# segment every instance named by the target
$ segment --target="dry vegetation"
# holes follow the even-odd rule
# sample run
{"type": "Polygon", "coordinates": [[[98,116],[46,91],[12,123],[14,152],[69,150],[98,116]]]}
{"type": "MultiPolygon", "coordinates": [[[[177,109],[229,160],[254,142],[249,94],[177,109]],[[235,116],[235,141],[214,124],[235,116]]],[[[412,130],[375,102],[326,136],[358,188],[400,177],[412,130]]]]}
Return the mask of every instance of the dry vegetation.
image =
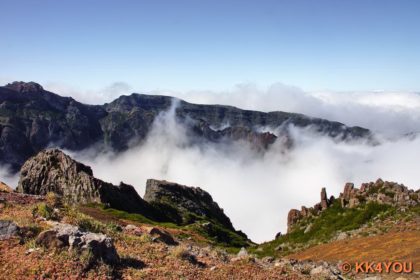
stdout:
{"type": "MultiPolygon", "coordinates": [[[[211,244],[211,240],[188,228],[166,225],[144,223],[140,217],[116,213],[92,206],[74,208],[61,206],[60,210],[53,215],[52,208],[58,203],[51,195],[44,199],[27,197],[23,200],[10,194],[0,193],[9,198],[12,203],[3,202],[0,211],[0,220],[12,220],[24,229],[25,233],[22,239],[13,239],[0,242],[0,279],[314,279],[309,273],[311,269],[302,264],[303,269],[299,270],[283,262],[279,259],[266,262],[249,255],[244,258],[239,258],[228,248],[224,248],[211,244]],[[113,238],[116,249],[121,259],[120,264],[112,266],[101,263],[93,268],[86,270],[89,255],[78,255],[71,251],[63,250],[51,250],[36,246],[35,239],[39,232],[50,227],[49,223],[42,216],[72,224],[93,232],[101,232],[113,238]],[[153,236],[148,233],[152,226],[165,230],[179,241],[179,246],[170,246],[162,242],[154,242],[153,236]],[[127,230],[127,225],[132,225],[135,230],[127,230]]],[[[338,261],[386,261],[390,260],[411,261],[415,264],[415,270],[418,271],[420,240],[420,221],[417,213],[404,217],[393,215],[368,224],[352,238],[316,245],[291,254],[285,257],[291,259],[319,261],[327,261],[335,265],[338,261]]],[[[396,275],[385,275],[385,276],[391,279],[396,275]]]]}
{"type": "Polygon", "coordinates": [[[223,249],[210,246],[204,237],[200,236],[193,232],[175,228],[164,228],[180,241],[180,246],[169,246],[160,242],[152,242],[152,238],[145,232],[150,225],[116,218],[95,208],[85,207],[81,209],[65,209],[60,212],[60,217],[63,221],[77,225],[83,225],[94,231],[103,232],[113,237],[116,249],[121,258],[121,263],[113,267],[105,264],[101,264],[87,271],[84,263],[89,256],[78,255],[68,250],[49,250],[45,248],[38,248],[34,241],[36,236],[40,231],[49,228],[48,223],[35,214],[34,210],[45,204],[53,204],[48,199],[45,203],[36,201],[24,204],[5,204],[0,211],[0,220],[13,220],[21,227],[32,228],[34,233],[21,240],[16,238],[0,242],[0,279],[308,279],[308,277],[284,267],[277,266],[265,267],[249,258],[235,261],[230,261],[234,256],[229,254],[223,249]],[[138,226],[142,234],[138,235],[121,230],[128,223],[138,226]]]}

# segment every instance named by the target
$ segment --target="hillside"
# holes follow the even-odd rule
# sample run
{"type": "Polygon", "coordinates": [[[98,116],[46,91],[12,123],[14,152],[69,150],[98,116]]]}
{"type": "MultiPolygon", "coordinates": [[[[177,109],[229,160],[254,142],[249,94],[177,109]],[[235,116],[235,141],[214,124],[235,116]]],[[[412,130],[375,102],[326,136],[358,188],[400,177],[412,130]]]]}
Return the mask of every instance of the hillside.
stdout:
{"type": "Polygon", "coordinates": [[[233,275],[237,279],[256,277],[260,279],[308,279],[293,267],[270,258],[260,260],[248,254],[245,248],[254,245],[243,233],[234,229],[229,219],[210,195],[201,189],[158,180],[148,180],[144,198],[133,196],[131,186],[125,185],[115,186],[94,178],[91,168],[74,160],[59,150],[52,149],[41,152],[26,162],[22,168],[17,192],[13,192],[5,186],[0,192],[0,279],[150,279],[225,279],[233,275]],[[124,205],[127,193],[131,198],[130,203],[139,207],[124,205]],[[113,200],[109,200],[109,195],[114,196],[113,200]]]}
{"type": "Polygon", "coordinates": [[[291,209],[288,216],[288,232],[283,235],[278,235],[275,240],[261,244],[251,250],[259,256],[274,256],[300,260],[325,261],[339,264],[344,261],[350,262],[371,261],[379,262],[384,261],[400,261],[413,262],[417,277],[420,270],[418,266],[420,259],[419,249],[420,245],[420,190],[411,190],[403,185],[378,179],[377,181],[363,184],[359,188],[355,188],[353,184],[347,182],[343,191],[338,198],[327,197],[325,188],[321,192],[321,202],[309,208],[302,206],[301,210],[291,209]]]}

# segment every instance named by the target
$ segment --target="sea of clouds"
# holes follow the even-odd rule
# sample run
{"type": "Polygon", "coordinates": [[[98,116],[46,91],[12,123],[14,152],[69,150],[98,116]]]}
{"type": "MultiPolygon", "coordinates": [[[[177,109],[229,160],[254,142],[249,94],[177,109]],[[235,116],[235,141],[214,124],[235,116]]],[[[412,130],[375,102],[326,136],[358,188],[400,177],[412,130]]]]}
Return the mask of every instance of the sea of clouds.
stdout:
{"type": "MultiPolygon", "coordinates": [[[[300,129],[292,126],[288,128],[295,142],[294,148],[285,153],[282,145],[276,142],[264,154],[258,153],[245,143],[192,145],[186,127],[177,121],[174,116],[175,107],[159,116],[144,143],[118,154],[107,151],[99,153],[95,149],[71,154],[77,159],[92,166],[95,176],[114,183],[122,181],[134,185],[142,196],[147,178],[164,179],[191,186],[198,186],[209,192],[230,218],[236,228],[244,231],[252,240],[260,242],[272,239],[277,232],[286,232],[287,212],[292,208],[298,208],[302,205],[311,206],[319,201],[321,188],[326,186],[328,194],[337,196],[347,181],[358,184],[375,180],[380,177],[386,180],[397,181],[417,190],[420,182],[420,138],[415,134],[406,134],[420,131],[420,95],[416,93],[380,92],[306,92],[298,88],[278,84],[262,89],[247,83],[227,92],[193,91],[181,93],[177,92],[159,91],[152,94],[173,95],[191,102],[209,104],[225,104],[247,109],[270,111],[278,110],[301,113],[368,128],[375,132],[381,145],[370,145],[366,141],[338,142],[324,135],[315,133],[310,129],[300,129]]],[[[115,96],[111,88],[95,103],[110,102],[115,96]]],[[[83,94],[72,92],[72,96],[88,103],[83,94]]],[[[119,95],[124,84],[117,84],[116,88],[119,95]]],[[[276,128],[269,129],[276,134],[276,128]]]]}

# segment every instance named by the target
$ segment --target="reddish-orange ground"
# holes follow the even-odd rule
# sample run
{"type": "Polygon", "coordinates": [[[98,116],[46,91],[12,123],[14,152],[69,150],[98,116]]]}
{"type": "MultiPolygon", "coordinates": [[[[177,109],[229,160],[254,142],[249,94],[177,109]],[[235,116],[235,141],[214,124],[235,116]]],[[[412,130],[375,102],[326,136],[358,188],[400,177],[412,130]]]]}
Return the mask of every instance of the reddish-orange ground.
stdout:
{"type": "Polygon", "coordinates": [[[290,255],[291,258],[302,260],[308,260],[343,261],[354,262],[359,261],[404,261],[413,262],[416,271],[420,270],[419,264],[420,264],[420,231],[405,231],[403,232],[391,232],[376,236],[359,238],[337,241],[312,247],[306,250],[290,255]]]}

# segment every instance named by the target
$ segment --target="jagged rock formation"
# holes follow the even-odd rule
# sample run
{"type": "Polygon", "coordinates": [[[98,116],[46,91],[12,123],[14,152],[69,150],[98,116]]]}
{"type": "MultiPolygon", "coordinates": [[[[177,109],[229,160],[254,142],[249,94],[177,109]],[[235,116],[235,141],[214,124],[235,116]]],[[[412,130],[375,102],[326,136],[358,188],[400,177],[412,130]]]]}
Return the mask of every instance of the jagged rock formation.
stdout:
{"type": "Polygon", "coordinates": [[[321,211],[326,209],[333,203],[335,199],[332,195],[328,200],[327,196],[326,189],[322,187],[321,194],[321,199],[320,203],[315,204],[313,207],[308,208],[304,206],[301,207],[301,210],[293,209],[290,210],[288,214],[287,224],[288,228],[288,232],[290,232],[291,227],[303,218],[307,217],[311,215],[318,215],[321,211]]]}
{"type": "Polygon", "coordinates": [[[207,192],[197,187],[189,187],[169,182],[152,179],[148,179],[146,185],[146,189],[144,197],[144,200],[167,213],[178,223],[183,224],[181,223],[187,224],[192,222],[197,219],[194,215],[218,222],[226,228],[234,230],[230,219],[225,215],[223,211],[207,192]]]}
{"type": "MultiPolygon", "coordinates": [[[[359,188],[355,188],[353,183],[346,183],[343,190],[338,199],[340,202],[342,207],[352,208],[365,203],[373,202],[390,205],[398,207],[414,206],[420,204],[420,190],[415,191],[407,188],[406,186],[393,182],[384,181],[379,178],[376,182],[364,183],[359,188]]],[[[293,226],[302,219],[311,216],[318,216],[322,211],[327,209],[335,200],[335,199],[332,195],[328,200],[325,188],[322,188],[321,195],[321,202],[309,208],[302,206],[301,210],[291,209],[288,214],[288,232],[290,232],[293,226]]]]}
{"type": "Polygon", "coordinates": [[[376,182],[364,183],[358,188],[354,188],[354,184],[350,183],[346,184],[343,192],[340,196],[341,205],[344,207],[355,207],[360,204],[372,201],[382,204],[386,204],[396,206],[414,206],[420,203],[420,190],[416,191],[409,189],[405,186],[394,182],[384,181],[379,178],[376,182]]]}
{"type": "MultiPolygon", "coordinates": [[[[110,103],[102,105],[89,105],[83,104],[69,97],[63,97],[47,91],[36,83],[15,82],[0,88],[0,163],[9,165],[13,171],[18,171],[24,162],[30,157],[49,146],[73,150],[80,150],[95,144],[101,144],[118,151],[126,150],[131,143],[137,143],[141,141],[148,135],[156,116],[170,108],[175,99],[167,96],[158,96],[135,94],[128,96],[122,96],[110,103]]],[[[275,128],[289,124],[301,127],[311,126],[317,131],[346,140],[357,138],[370,138],[371,134],[369,130],[358,127],[348,127],[340,123],[314,118],[307,117],[303,115],[283,112],[271,112],[267,113],[254,111],[244,110],[229,106],[211,105],[198,105],[179,100],[178,105],[175,111],[177,120],[187,125],[194,135],[205,141],[242,140],[247,141],[258,148],[265,148],[280,138],[286,147],[290,147],[291,141],[286,130],[279,135],[275,135],[269,132],[261,132],[255,129],[261,127],[270,127],[275,128]]]]}
{"type": "Polygon", "coordinates": [[[117,209],[133,212],[141,213],[147,216],[155,216],[154,210],[140,197],[132,186],[122,183],[118,186],[102,181],[94,177],[91,168],[81,163],[74,160],[70,157],[57,149],[50,149],[41,152],[34,157],[31,158],[22,166],[20,179],[18,184],[17,191],[29,194],[44,195],[49,192],[53,192],[61,196],[64,202],[81,204],[94,203],[101,203],[117,209]]]}

